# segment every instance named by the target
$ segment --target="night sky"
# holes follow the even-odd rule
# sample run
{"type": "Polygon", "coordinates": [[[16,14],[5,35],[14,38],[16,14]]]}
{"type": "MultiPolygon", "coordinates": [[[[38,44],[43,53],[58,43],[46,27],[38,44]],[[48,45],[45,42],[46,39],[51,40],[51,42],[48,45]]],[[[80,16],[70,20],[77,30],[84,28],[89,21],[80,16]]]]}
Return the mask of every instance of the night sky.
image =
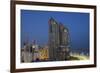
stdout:
{"type": "Polygon", "coordinates": [[[22,46],[24,41],[29,40],[29,42],[33,42],[31,41],[36,40],[37,42],[37,44],[42,45],[44,45],[48,43],[48,22],[51,17],[52,17],[58,22],[64,24],[64,26],[68,28],[69,30],[71,41],[71,48],[74,49],[81,49],[79,48],[89,49],[89,13],[85,13],[73,12],[63,12],[47,11],[43,11],[27,10],[21,10],[21,47],[24,47],[22,46]]]}

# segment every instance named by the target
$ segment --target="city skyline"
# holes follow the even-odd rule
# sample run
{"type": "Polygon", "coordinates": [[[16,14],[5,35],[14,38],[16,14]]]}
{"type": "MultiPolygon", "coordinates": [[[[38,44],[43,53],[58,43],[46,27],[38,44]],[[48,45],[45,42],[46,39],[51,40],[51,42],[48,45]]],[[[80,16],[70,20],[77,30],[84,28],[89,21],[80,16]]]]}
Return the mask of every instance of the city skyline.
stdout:
{"type": "Polygon", "coordinates": [[[64,24],[64,26],[68,27],[71,39],[71,47],[72,49],[76,48],[74,49],[80,48],[84,48],[88,49],[89,47],[89,14],[87,13],[83,13],[67,12],[63,12],[47,11],[43,11],[27,10],[21,10],[21,45],[22,47],[22,43],[27,39],[30,41],[35,40],[37,40],[37,43],[40,45],[44,45],[48,43],[48,34],[49,36],[48,31],[49,27],[48,24],[48,20],[52,17],[58,21],[60,23],[64,24]]]}

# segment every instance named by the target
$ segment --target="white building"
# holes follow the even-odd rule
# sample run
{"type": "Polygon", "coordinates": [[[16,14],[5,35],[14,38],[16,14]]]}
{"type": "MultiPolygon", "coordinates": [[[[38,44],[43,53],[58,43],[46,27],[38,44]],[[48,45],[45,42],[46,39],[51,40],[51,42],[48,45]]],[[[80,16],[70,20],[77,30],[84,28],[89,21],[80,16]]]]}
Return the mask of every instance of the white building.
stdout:
{"type": "Polygon", "coordinates": [[[24,45],[22,55],[23,58],[22,58],[24,62],[32,62],[32,54],[31,47],[28,43],[27,45],[24,45]]]}

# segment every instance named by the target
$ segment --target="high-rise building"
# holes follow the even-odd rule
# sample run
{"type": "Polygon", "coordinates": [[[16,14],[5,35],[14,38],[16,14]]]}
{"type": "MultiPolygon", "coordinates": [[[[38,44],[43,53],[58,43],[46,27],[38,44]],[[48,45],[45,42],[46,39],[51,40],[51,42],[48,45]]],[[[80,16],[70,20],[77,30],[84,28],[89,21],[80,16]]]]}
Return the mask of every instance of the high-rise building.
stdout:
{"type": "Polygon", "coordinates": [[[69,47],[67,46],[71,45],[69,43],[69,34],[68,30],[63,24],[59,23],[55,20],[52,18],[49,20],[49,57],[51,61],[60,60],[66,60],[68,58],[69,54],[68,51],[69,53],[69,47]]]}
{"type": "Polygon", "coordinates": [[[32,62],[32,48],[30,44],[28,43],[24,43],[24,45],[22,49],[24,50],[22,51],[21,52],[21,53],[23,61],[21,62],[32,62]]]}
{"type": "Polygon", "coordinates": [[[58,59],[61,60],[66,60],[70,57],[69,56],[70,42],[69,31],[67,27],[66,27],[62,24],[60,22],[59,27],[59,35],[60,39],[59,37],[60,41],[60,42],[58,54],[58,59]]]}
{"type": "Polygon", "coordinates": [[[52,18],[49,20],[49,56],[50,60],[56,60],[57,58],[56,59],[57,55],[57,50],[59,46],[60,43],[59,38],[59,26],[57,22],[52,18]]]}

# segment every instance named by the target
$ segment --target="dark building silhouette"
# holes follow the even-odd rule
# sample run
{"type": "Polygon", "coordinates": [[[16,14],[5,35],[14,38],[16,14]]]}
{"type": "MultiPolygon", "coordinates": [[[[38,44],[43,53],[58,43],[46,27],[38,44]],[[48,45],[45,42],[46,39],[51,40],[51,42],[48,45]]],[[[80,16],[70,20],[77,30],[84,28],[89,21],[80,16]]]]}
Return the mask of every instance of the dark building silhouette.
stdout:
{"type": "Polygon", "coordinates": [[[55,61],[56,59],[56,61],[61,60],[67,60],[69,56],[70,41],[70,40],[68,28],[66,28],[63,24],[59,23],[52,18],[49,20],[49,56],[51,61],[55,61]]]}

